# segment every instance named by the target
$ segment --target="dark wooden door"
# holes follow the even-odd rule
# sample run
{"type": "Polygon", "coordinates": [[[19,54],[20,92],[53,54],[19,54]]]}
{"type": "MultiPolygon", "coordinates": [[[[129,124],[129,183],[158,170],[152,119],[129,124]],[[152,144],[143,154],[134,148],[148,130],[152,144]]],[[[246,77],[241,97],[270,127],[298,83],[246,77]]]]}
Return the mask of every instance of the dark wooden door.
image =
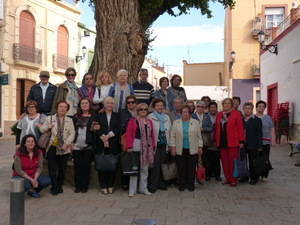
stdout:
{"type": "Polygon", "coordinates": [[[276,116],[276,112],[278,105],[278,88],[277,83],[275,84],[271,84],[273,85],[268,86],[268,113],[274,120],[276,116]]]}

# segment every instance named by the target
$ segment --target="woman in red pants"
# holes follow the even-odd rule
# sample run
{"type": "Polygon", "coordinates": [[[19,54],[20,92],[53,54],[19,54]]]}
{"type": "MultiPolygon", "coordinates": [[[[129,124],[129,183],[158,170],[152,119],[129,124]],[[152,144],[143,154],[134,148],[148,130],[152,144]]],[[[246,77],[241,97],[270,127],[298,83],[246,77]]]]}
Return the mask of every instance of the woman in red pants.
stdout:
{"type": "Polygon", "coordinates": [[[232,186],[237,186],[237,179],[233,177],[234,169],[234,160],[238,158],[239,154],[239,149],[243,147],[244,139],[244,127],[241,113],[233,108],[233,99],[229,98],[224,99],[222,104],[223,106],[223,111],[218,113],[216,118],[215,129],[215,139],[217,147],[220,149],[221,156],[221,160],[224,174],[226,179],[223,184],[229,184],[232,186]]]}

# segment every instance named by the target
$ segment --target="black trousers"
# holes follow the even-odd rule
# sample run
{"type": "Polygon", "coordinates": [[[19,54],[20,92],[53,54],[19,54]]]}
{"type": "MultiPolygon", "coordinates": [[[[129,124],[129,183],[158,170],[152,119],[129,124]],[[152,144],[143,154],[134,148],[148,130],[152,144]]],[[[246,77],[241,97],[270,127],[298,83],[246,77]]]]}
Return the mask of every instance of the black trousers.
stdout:
{"type": "Polygon", "coordinates": [[[116,174],[115,170],[114,172],[108,172],[98,171],[98,175],[99,183],[101,189],[107,188],[111,188],[114,186],[116,174]]]}
{"type": "Polygon", "coordinates": [[[61,155],[57,155],[56,152],[56,147],[51,146],[47,153],[48,167],[48,169],[49,175],[51,179],[52,187],[53,191],[55,189],[63,188],[62,187],[64,183],[65,174],[67,166],[67,161],[70,156],[70,154],[61,155]]]}
{"type": "Polygon", "coordinates": [[[268,145],[263,145],[262,148],[264,152],[265,156],[266,155],[269,165],[269,169],[272,169],[272,165],[270,161],[270,148],[271,148],[270,144],[266,144],[268,145]]]}
{"type": "Polygon", "coordinates": [[[206,176],[211,177],[220,177],[221,172],[220,159],[220,153],[219,151],[211,150],[207,149],[205,153],[206,153],[207,164],[206,171],[206,176]]]}
{"type": "Polygon", "coordinates": [[[254,166],[254,160],[258,157],[259,151],[258,153],[257,149],[247,149],[248,157],[249,165],[250,179],[253,180],[257,181],[259,177],[260,176],[255,175],[254,166]]]}
{"type": "Polygon", "coordinates": [[[166,145],[158,145],[155,153],[153,167],[149,169],[148,184],[148,189],[152,191],[156,191],[160,186],[165,186],[162,175],[161,165],[165,162],[167,154],[166,151],[166,145]]]}
{"type": "Polygon", "coordinates": [[[72,154],[73,154],[74,162],[74,179],[75,187],[79,189],[88,189],[90,179],[91,163],[93,155],[93,154],[92,150],[74,150],[72,154]]]}
{"type": "Polygon", "coordinates": [[[183,149],[182,154],[183,155],[177,155],[176,158],[176,162],[178,173],[178,184],[180,189],[183,189],[187,187],[189,189],[193,190],[194,188],[195,179],[196,167],[198,156],[197,154],[193,155],[189,154],[189,149],[183,149]]]}

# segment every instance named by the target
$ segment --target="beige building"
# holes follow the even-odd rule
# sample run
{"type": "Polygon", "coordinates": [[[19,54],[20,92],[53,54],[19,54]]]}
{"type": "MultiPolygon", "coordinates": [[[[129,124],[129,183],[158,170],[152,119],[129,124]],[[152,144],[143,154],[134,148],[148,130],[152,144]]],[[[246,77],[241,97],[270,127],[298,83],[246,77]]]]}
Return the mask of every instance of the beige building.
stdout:
{"type": "Polygon", "coordinates": [[[224,76],[224,63],[222,62],[206,63],[189,63],[188,64],[186,60],[183,60],[183,84],[186,85],[192,85],[213,86],[220,86],[224,85],[225,82],[223,78],[224,76]]]}
{"type": "Polygon", "coordinates": [[[159,85],[159,79],[162,77],[168,77],[165,71],[163,66],[159,66],[157,62],[154,60],[149,58],[145,58],[144,63],[143,62],[142,68],[144,68],[148,70],[148,82],[152,84],[155,90],[160,88],[159,85]]]}
{"type": "Polygon", "coordinates": [[[232,96],[236,95],[241,97],[243,102],[246,101],[255,101],[260,98],[260,80],[260,63],[259,59],[260,49],[260,45],[258,41],[258,32],[263,31],[267,36],[272,36],[274,29],[281,24],[288,15],[292,6],[292,4],[296,0],[237,0],[234,9],[226,9],[225,19],[224,50],[225,72],[225,85],[229,85],[230,89],[230,95],[232,96]]]}
{"type": "Polygon", "coordinates": [[[11,1],[5,1],[3,9],[3,18],[0,30],[0,35],[1,73],[8,74],[9,78],[9,85],[2,86],[1,105],[1,127],[4,128],[4,134],[10,134],[9,126],[16,121],[21,113],[31,86],[39,80],[38,75],[40,70],[48,70],[51,74],[50,82],[54,84],[61,83],[64,79],[64,72],[67,67],[74,66],[74,59],[77,53],[78,33],[78,24],[80,16],[80,12],[77,5],[71,0],[60,1],[52,0],[15,0],[11,1]]]}

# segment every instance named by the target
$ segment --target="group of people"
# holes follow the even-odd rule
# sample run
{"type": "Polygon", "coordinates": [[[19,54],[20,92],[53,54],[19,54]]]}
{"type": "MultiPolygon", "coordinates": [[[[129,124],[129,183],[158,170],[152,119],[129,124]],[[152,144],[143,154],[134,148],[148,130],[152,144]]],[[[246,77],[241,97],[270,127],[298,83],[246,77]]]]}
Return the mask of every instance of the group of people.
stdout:
{"type": "MultiPolygon", "coordinates": [[[[261,177],[267,177],[269,173],[257,174],[256,163],[257,156],[262,154],[269,158],[271,144],[274,139],[274,126],[271,118],[263,113],[267,104],[262,101],[256,102],[256,114],[253,115],[253,103],[244,103],[243,112],[237,110],[241,102],[239,97],[223,99],[222,110],[218,112],[218,104],[205,96],[195,103],[187,99],[185,91],[180,85],[182,81],[180,75],[173,75],[169,85],[169,80],[166,76],[159,80],[160,89],[155,91],[152,85],[147,82],[148,72],[145,68],[139,71],[139,80],[132,84],[128,83],[128,72],[124,69],[117,71],[115,83],[109,72],[102,72],[97,76],[95,82],[93,75],[88,73],[84,75],[81,87],[77,87],[75,82],[76,72],[74,68],[68,68],[65,73],[66,81],[57,87],[49,82],[49,71],[40,71],[40,82],[32,87],[28,96],[25,111],[17,124],[17,150],[14,158],[13,177],[25,177],[25,189],[31,197],[39,197],[41,190],[51,184],[51,194],[56,195],[62,193],[68,160],[72,157],[74,164],[74,193],[84,193],[88,191],[90,181],[91,165],[94,160],[98,174],[101,191],[104,195],[113,193],[120,155],[124,153],[129,154],[138,161],[138,172],[131,175],[123,173],[121,178],[122,188],[129,191],[129,196],[133,197],[137,192],[147,195],[151,195],[159,189],[166,190],[168,184],[162,173],[162,165],[171,159],[176,162],[177,170],[176,184],[180,191],[188,190],[194,191],[197,166],[202,165],[206,170],[206,180],[209,181],[212,177],[221,182],[221,161],[225,179],[221,183],[236,186],[239,178],[234,175],[236,168],[236,160],[239,159],[241,150],[245,151],[249,158],[250,184],[255,185],[261,177]],[[48,175],[42,175],[44,157],[47,160],[48,168],[48,175]],[[47,144],[42,148],[41,142],[45,143],[45,139],[47,144]]],[[[273,166],[268,160],[269,170],[273,166]]]]}

